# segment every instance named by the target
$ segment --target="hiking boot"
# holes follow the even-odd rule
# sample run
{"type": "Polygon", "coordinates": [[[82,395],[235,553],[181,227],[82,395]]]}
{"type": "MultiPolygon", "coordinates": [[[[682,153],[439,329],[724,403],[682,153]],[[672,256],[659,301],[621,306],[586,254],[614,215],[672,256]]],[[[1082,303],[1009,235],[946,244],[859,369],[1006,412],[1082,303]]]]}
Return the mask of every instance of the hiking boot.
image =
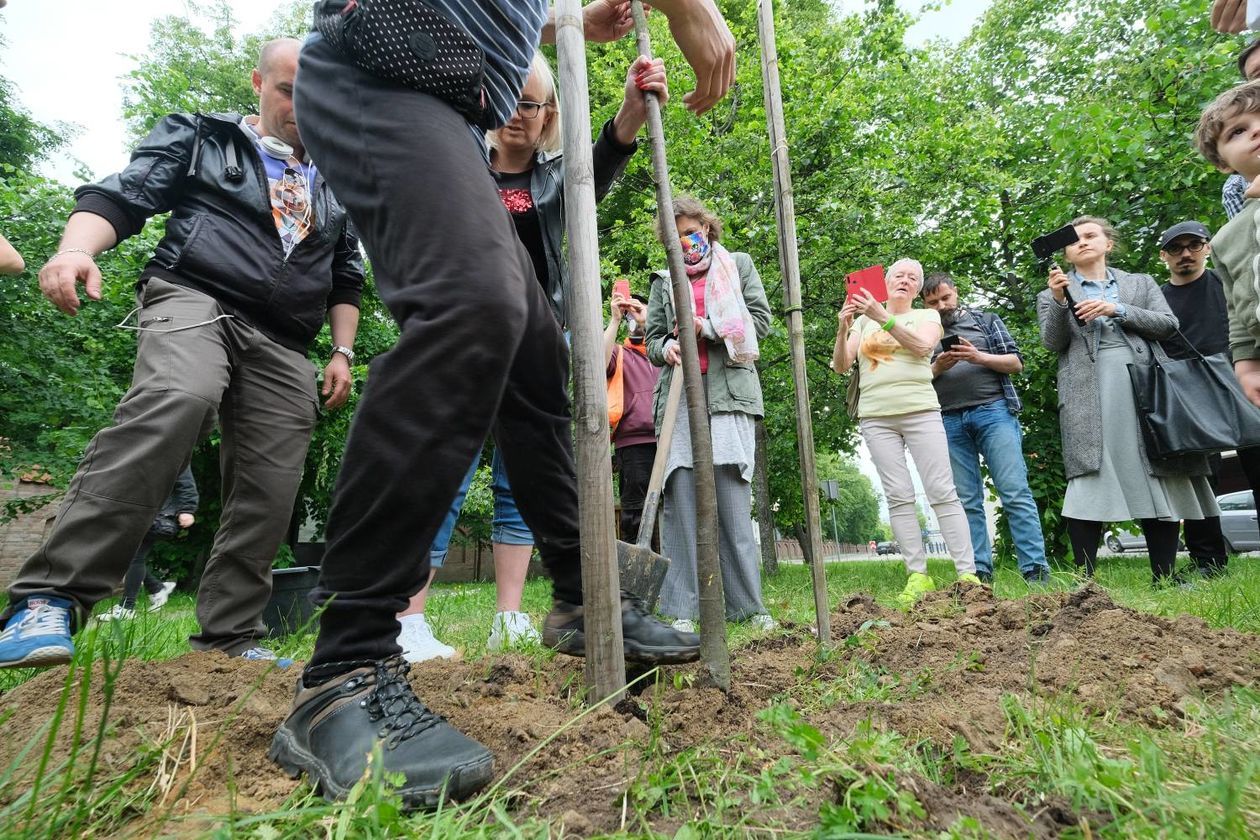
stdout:
{"type": "Polygon", "coordinates": [[[542,640],[527,613],[516,611],[503,611],[496,613],[492,623],[492,628],[487,643],[487,649],[493,652],[537,644],[542,640]]]}
{"type": "Polygon", "coordinates": [[[379,742],[384,773],[405,776],[397,790],[407,808],[434,807],[442,797],[461,801],[483,787],[492,777],[493,757],[487,748],[464,735],[428,708],[414,694],[406,678],[409,667],[400,655],[381,661],[371,662],[310,688],[299,677],[293,707],[274,737],[268,756],[294,778],[304,771],[326,799],[343,799],[364,775],[373,746],[379,742]]]}
{"type": "Polygon", "coordinates": [[[926,574],[916,572],[909,575],[906,586],[896,599],[899,606],[904,609],[908,609],[916,603],[922,595],[935,590],[935,584],[932,578],[926,574]]]}
{"type": "Polygon", "coordinates": [[[1050,583],[1050,571],[1048,567],[1044,566],[1038,566],[1033,569],[1022,574],[1024,579],[1028,585],[1038,585],[1050,583]]]}
{"type": "Polygon", "coordinates": [[[125,620],[134,619],[136,615],[136,611],[132,608],[125,607],[121,604],[117,604],[107,611],[95,617],[97,621],[106,622],[117,620],[125,620]]]}
{"type": "Polygon", "coordinates": [[[279,668],[289,668],[293,663],[293,659],[285,657],[278,657],[276,653],[272,650],[261,646],[254,646],[235,655],[243,659],[253,661],[274,661],[279,668]]]}
{"type": "Polygon", "coordinates": [[[993,574],[989,572],[977,570],[976,575],[977,579],[983,584],[990,586],[993,584],[993,574]]]}
{"type": "Polygon", "coordinates": [[[176,586],[176,581],[164,581],[157,592],[151,594],[149,598],[149,603],[148,612],[155,612],[161,609],[168,601],[176,586]]]}
{"type": "Polygon", "coordinates": [[[397,641],[402,650],[402,656],[408,663],[416,663],[438,658],[453,659],[457,658],[457,651],[451,646],[437,640],[423,613],[406,616],[400,620],[401,629],[397,641]]]}
{"type": "MultiPolygon", "coordinates": [[[[623,592],[621,602],[621,610],[624,657],[626,661],[648,665],[675,664],[696,661],[699,657],[699,637],[693,633],[681,632],[649,615],[639,598],[623,592]]],[[[543,644],[559,652],[575,656],[585,656],[583,606],[557,601],[544,622],[543,644]]]]}
{"type": "Polygon", "coordinates": [[[74,653],[74,647],[71,637],[71,605],[69,601],[51,596],[31,596],[12,614],[0,636],[0,668],[41,667],[70,663],[74,653]]]}

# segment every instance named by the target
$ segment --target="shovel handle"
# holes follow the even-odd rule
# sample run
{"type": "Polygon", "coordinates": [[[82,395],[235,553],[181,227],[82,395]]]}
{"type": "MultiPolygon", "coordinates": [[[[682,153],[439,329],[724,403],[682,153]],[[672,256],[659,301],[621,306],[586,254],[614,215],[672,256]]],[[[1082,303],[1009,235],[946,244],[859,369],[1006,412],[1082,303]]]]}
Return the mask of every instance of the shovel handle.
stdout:
{"type": "Polygon", "coordinates": [[[670,387],[667,398],[653,466],[647,490],[636,544],[642,547],[649,546],[662,493],[664,475],[670,449],[682,391],[683,377],[679,368],[675,368],[672,372],[670,387]]]}

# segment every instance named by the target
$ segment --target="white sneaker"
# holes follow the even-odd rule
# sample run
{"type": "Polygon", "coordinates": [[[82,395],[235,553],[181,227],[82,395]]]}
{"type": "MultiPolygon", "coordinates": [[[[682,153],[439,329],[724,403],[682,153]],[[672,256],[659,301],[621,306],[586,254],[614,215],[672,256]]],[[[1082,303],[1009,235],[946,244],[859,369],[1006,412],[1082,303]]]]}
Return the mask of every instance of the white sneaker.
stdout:
{"type": "Polygon", "coordinates": [[[176,586],[176,581],[164,581],[157,593],[150,594],[148,612],[155,612],[161,609],[168,601],[176,586]]]}
{"type": "Polygon", "coordinates": [[[405,617],[400,620],[401,630],[397,641],[401,648],[404,659],[410,663],[416,663],[437,658],[453,659],[457,658],[457,652],[453,647],[445,644],[436,639],[423,613],[405,617]]]}
{"type": "Polygon", "coordinates": [[[696,625],[694,621],[687,619],[676,619],[671,623],[671,627],[678,631],[688,633],[696,633],[696,625]]]}
{"type": "Polygon", "coordinates": [[[516,611],[506,611],[496,613],[492,623],[492,628],[487,643],[487,650],[492,651],[500,651],[517,647],[541,644],[541,637],[527,613],[516,611]]]}
{"type": "Polygon", "coordinates": [[[109,610],[95,618],[99,621],[106,622],[115,620],[135,618],[136,614],[135,610],[125,607],[120,604],[117,604],[109,610]]]}
{"type": "Polygon", "coordinates": [[[778,623],[770,614],[756,614],[748,619],[749,624],[755,628],[765,632],[773,630],[779,627],[778,623]]]}

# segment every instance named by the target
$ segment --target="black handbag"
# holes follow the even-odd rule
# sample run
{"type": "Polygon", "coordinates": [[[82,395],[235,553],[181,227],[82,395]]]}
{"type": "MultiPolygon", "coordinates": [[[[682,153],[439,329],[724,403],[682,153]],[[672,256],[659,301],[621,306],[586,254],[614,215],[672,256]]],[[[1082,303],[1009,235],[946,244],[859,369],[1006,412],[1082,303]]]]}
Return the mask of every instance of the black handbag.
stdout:
{"type": "Polygon", "coordinates": [[[151,524],[149,530],[149,534],[154,537],[163,538],[171,538],[176,536],[180,531],[177,515],[172,513],[159,513],[151,524]]]}
{"type": "Polygon", "coordinates": [[[417,0],[317,0],[314,7],[314,28],[335,48],[365,71],[443,100],[472,122],[479,124],[485,114],[484,77],[486,56],[465,30],[442,13],[417,0]]]}
{"type": "Polygon", "coordinates": [[[1151,364],[1128,364],[1140,424],[1149,457],[1159,459],[1182,455],[1215,453],[1260,444],[1260,410],[1248,401],[1237,382],[1229,358],[1223,353],[1204,356],[1178,331],[1178,335],[1194,355],[1184,359],[1170,359],[1162,350],[1151,346],[1151,364]]]}

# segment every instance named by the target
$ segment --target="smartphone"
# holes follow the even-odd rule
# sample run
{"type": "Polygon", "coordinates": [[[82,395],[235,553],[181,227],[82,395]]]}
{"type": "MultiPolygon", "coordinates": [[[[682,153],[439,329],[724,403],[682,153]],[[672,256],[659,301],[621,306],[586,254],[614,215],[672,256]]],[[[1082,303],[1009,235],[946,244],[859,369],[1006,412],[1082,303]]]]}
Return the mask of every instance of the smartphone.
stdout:
{"type": "Polygon", "coordinates": [[[628,300],[631,298],[631,294],[629,280],[625,278],[621,278],[616,280],[613,285],[613,295],[619,295],[628,300]]]}
{"type": "Polygon", "coordinates": [[[1044,261],[1049,260],[1058,251],[1063,249],[1067,246],[1079,241],[1079,237],[1073,225],[1069,224],[1033,240],[1032,245],[1034,253],[1039,260],[1044,261]]]}
{"type": "Polygon", "coordinates": [[[875,265],[847,275],[846,281],[847,293],[850,297],[856,296],[858,290],[866,290],[873,296],[876,301],[882,303],[888,300],[887,287],[884,280],[884,269],[882,265],[875,265]]]}
{"type": "Polygon", "coordinates": [[[955,349],[961,345],[962,341],[961,337],[956,335],[950,335],[942,338],[940,342],[942,350],[942,352],[948,352],[955,349]]]}

